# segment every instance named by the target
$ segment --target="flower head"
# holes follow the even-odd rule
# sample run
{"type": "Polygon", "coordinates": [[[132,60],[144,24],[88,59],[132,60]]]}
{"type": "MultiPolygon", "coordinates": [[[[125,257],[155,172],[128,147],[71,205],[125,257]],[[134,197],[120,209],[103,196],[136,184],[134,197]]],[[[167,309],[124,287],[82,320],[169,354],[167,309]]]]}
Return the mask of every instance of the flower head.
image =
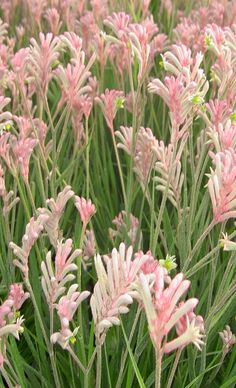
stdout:
{"type": "Polygon", "coordinates": [[[75,196],[75,205],[78,210],[80,214],[81,219],[84,225],[87,225],[90,219],[96,212],[96,208],[94,204],[92,204],[91,200],[86,200],[85,198],[81,197],[75,196]]]}

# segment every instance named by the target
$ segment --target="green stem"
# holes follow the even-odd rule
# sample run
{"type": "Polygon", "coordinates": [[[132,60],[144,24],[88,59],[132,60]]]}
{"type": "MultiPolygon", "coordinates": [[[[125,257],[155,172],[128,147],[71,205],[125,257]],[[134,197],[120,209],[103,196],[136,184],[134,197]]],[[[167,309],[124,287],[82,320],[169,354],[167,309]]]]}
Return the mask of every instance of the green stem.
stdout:
{"type": "Polygon", "coordinates": [[[196,243],[189,255],[185,262],[183,269],[183,272],[186,271],[193,257],[197,251],[204,240],[211,231],[215,225],[215,223],[216,222],[212,221],[205,230],[199,238],[196,243]]]}
{"type": "Polygon", "coordinates": [[[31,299],[35,310],[42,333],[47,347],[51,363],[52,369],[53,374],[56,387],[57,388],[61,388],[61,387],[57,370],[54,356],[53,347],[50,343],[47,336],[45,329],[37,304],[36,300],[34,296],[33,290],[30,284],[28,279],[26,279],[25,282],[27,288],[30,294],[31,299]]]}
{"type": "MultiPolygon", "coordinates": [[[[119,374],[116,385],[116,388],[120,388],[122,384],[123,378],[123,373],[127,358],[128,354],[128,349],[127,346],[125,352],[123,355],[121,361],[120,369],[119,374]]],[[[135,319],[133,323],[128,341],[130,345],[134,335],[136,327],[140,317],[141,309],[138,309],[137,313],[136,314],[135,319]]]]}
{"type": "Polygon", "coordinates": [[[89,199],[89,187],[90,179],[89,162],[89,155],[90,149],[89,138],[88,123],[88,119],[86,116],[85,125],[86,143],[86,198],[89,199]]]}
{"type": "Polygon", "coordinates": [[[117,163],[119,173],[120,177],[121,184],[123,196],[124,200],[125,208],[126,210],[128,205],[127,203],[127,199],[125,187],[122,171],[121,166],[119,155],[116,142],[115,139],[114,131],[111,131],[112,135],[113,144],[115,152],[117,163]]]}
{"type": "Polygon", "coordinates": [[[76,355],[71,347],[68,347],[67,349],[68,351],[71,355],[73,359],[85,375],[86,371],[86,370],[82,363],[76,355]]]}
{"type": "Polygon", "coordinates": [[[168,382],[166,388],[171,388],[173,380],[174,380],[175,373],[179,362],[180,357],[182,352],[182,348],[179,348],[177,351],[175,358],[174,365],[173,363],[172,369],[170,375],[168,379],[168,382]]]}
{"type": "Polygon", "coordinates": [[[155,363],[156,361],[155,370],[155,388],[161,388],[161,377],[162,359],[162,351],[160,347],[159,349],[155,349],[155,363]]]}
{"type": "Polygon", "coordinates": [[[97,345],[96,351],[97,353],[97,358],[96,375],[96,388],[101,388],[101,384],[102,366],[102,345],[97,345]]]}

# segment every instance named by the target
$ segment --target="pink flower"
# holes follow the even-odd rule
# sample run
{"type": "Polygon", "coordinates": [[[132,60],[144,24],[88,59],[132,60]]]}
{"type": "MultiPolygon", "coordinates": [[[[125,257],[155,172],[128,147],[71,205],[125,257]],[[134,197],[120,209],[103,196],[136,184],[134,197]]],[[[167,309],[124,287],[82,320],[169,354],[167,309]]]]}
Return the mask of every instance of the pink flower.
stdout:
{"type": "Polygon", "coordinates": [[[78,210],[80,214],[81,219],[84,225],[87,225],[90,219],[96,212],[96,208],[94,204],[92,204],[91,200],[86,200],[85,198],[81,197],[75,196],[75,205],[78,210]]]}
{"type": "MultiPolygon", "coordinates": [[[[133,245],[137,242],[138,232],[140,228],[139,220],[134,215],[130,213],[129,217],[129,221],[127,218],[127,214],[124,210],[119,213],[117,217],[115,217],[112,221],[113,226],[114,224],[115,230],[109,227],[109,236],[113,241],[118,236],[121,240],[128,236],[130,240],[130,243],[133,245]]],[[[142,238],[142,233],[140,233],[139,238],[140,241],[142,238]]]]}
{"type": "Polygon", "coordinates": [[[119,12],[117,13],[113,12],[111,16],[109,16],[104,20],[104,24],[112,29],[115,34],[116,34],[118,38],[121,37],[124,32],[128,26],[130,22],[130,15],[125,13],[126,12],[119,12]]]}
{"type": "Polygon", "coordinates": [[[12,67],[15,73],[24,73],[28,57],[29,52],[29,48],[22,48],[18,51],[17,51],[11,61],[12,67]]]}
{"type": "Polygon", "coordinates": [[[213,161],[215,165],[215,170],[211,169],[211,173],[207,175],[209,176],[208,184],[208,188],[212,203],[213,209],[213,222],[216,223],[222,222],[227,220],[230,218],[236,218],[236,188],[235,184],[236,178],[236,154],[233,149],[229,149],[222,152],[220,152],[215,155],[213,161]]]}
{"type": "Polygon", "coordinates": [[[19,284],[15,283],[10,286],[10,291],[8,299],[13,301],[13,306],[15,310],[19,310],[27,298],[29,298],[30,294],[28,292],[24,292],[22,285],[23,284],[19,284]]]}
{"type": "Polygon", "coordinates": [[[72,191],[70,186],[66,186],[58,195],[56,199],[52,198],[46,201],[49,208],[50,209],[44,208],[39,208],[38,210],[39,214],[44,214],[49,217],[45,225],[45,228],[48,234],[48,236],[52,245],[56,248],[57,247],[58,239],[60,235],[59,223],[63,213],[66,205],[70,198],[74,197],[74,192],[72,191]]]}
{"type": "Polygon", "coordinates": [[[17,257],[18,258],[13,261],[14,265],[18,267],[22,273],[25,280],[28,280],[28,271],[29,273],[28,263],[29,255],[32,248],[38,238],[44,227],[44,226],[48,219],[48,215],[39,215],[36,219],[32,217],[26,227],[25,233],[22,239],[22,247],[17,246],[14,242],[10,242],[9,246],[17,257]]]}
{"type": "Polygon", "coordinates": [[[14,139],[12,146],[12,149],[16,159],[16,166],[19,166],[20,172],[25,180],[28,180],[29,172],[29,164],[30,158],[34,148],[38,142],[36,139],[28,138],[24,139],[18,139],[20,140],[14,139]]]}
{"type": "Polygon", "coordinates": [[[113,131],[113,122],[119,108],[123,108],[123,104],[125,99],[124,97],[124,93],[122,91],[111,89],[113,90],[106,89],[104,93],[99,97],[95,98],[95,101],[98,102],[101,107],[107,124],[109,128],[113,131]]]}
{"type": "Polygon", "coordinates": [[[121,243],[118,250],[114,248],[110,256],[105,255],[104,258],[105,266],[103,263],[100,255],[96,255],[95,260],[95,264],[98,280],[95,286],[90,302],[93,317],[95,325],[95,331],[96,339],[98,344],[103,344],[108,329],[114,325],[120,325],[120,314],[125,314],[129,312],[129,305],[133,303],[133,299],[138,297],[137,292],[134,290],[133,283],[137,278],[142,266],[149,259],[145,254],[141,258],[137,257],[132,261],[133,251],[132,245],[126,250],[124,243],[121,243]]]}
{"type": "Polygon", "coordinates": [[[77,291],[78,285],[74,284],[69,289],[66,295],[61,297],[58,304],[56,306],[58,315],[60,319],[61,324],[61,328],[60,332],[53,333],[51,337],[51,342],[54,343],[58,342],[60,346],[64,349],[68,348],[69,342],[71,337],[75,336],[77,334],[78,328],[72,332],[69,327],[70,321],[71,321],[81,302],[87,298],[91,294],[87,291],[84,291],[81,293],[77,291]]]}
{"type": "Polygon", "coordinates": [[[51,32],[55,35],[58,35],[59,32],[61,27],[62,23],[60,20],[60,16],[56,8],[48,8],[45,14],[45,18],[47,21],[50,27],[51,32]]]}
{"type": "Polygon", "coordinates": [[[179,347],[180,348],[185,346],[190,343],[194,343],[198,347],[203,344],[202,339],[201,328],[196,322],[195,316],[190,323],[188,315],[198,303],[198,299],[192,298],[181,304],[177,307],[177,303],[182,296],[188,289],[190,285],[189,281],[183,279],[183,274],[181,273],[175,276],[166,289],[165,286],[165,271],[163,267],[158,266],[155,271],[155,278],[152,292],[150,289],[147,278],[144,274],[140,274],[139,280],[136,284],[137,290],[139,292],[142,303],[143,302],[148,322],[150,335],[156,349],[160,350],[162,347],[163,338],[167,336],[172,328],[184,317],[186,317],[186,330],[176,339],[170,342],[164,342],[164,351],[169,352],[179,347]]]}
{"type": "Polygon", "coordinates": [[[30,41],[31,42],[29,58],[29,64],[30,62],[29,70],[37,82],[38,85],[41,89],[44,94],[47,93],[48,84],[52,77],[52,68],[59,56],[60,39],[57,37],[54,38],[52,33],[44,34],[40,32],[39,36],[40,42],[39,45],[33,37],[30,41]]]}
{"type": "Polygon", "coordinates": [[[46,260],[41,263],[42,278],[41,279],[42,288],[44,293],[50,309],[53,309],[54,304],[57,300],[65,291],[65,285],[75,279],[75,275],[71,273],[77,270],[77,265],[74,263],[75,259],[81,255],[81,250],[75,250],[72,254],[72,240],[68,238],[65,242],[61,241],[57,244],[55,260],[52,260],[52,255],[50,250],[46,256],[46,260]]]}

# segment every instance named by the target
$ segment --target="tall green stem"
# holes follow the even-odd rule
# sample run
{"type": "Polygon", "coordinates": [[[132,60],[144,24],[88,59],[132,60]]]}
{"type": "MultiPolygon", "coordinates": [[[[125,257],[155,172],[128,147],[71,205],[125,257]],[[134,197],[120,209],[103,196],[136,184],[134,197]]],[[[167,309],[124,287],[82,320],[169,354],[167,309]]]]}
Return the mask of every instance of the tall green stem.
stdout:
{"type": "Polygon", "coordinates": [[[155,349],[155,363],[156,361],[155,370],[155,388],[161,388],[161,377],[162,359],[162,350],[160,347],[159,349],[155,349]]]}
{"type": "Polygon", "coordinates": [[[101,388],[101,375],[102,369],[101,371],[102,365],[102,345],[97,345],[97,358],[96,375],[96,388],[101,388]]]}

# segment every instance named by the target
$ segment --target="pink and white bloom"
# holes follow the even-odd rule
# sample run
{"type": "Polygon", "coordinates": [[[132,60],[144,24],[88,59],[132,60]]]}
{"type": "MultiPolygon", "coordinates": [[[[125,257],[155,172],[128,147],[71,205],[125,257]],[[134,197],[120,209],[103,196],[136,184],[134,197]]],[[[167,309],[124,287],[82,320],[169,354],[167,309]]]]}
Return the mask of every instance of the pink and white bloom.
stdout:
{"type": "Polygon", "coordinates": [[[26,227],[25,233],[22,239],[22,246],[20,247],[11,241],[9,245],[12,250],[17,257],[18,258],[13,261],[14,265],[18,267],[22,273],[24,279],[28,281],[28,276],[29,270],[28,263],[30,252],[33,246],[37,240],[40,234],[44,230],[44,226],[48,219],[48,215],[40,215],[36,218],[32,217],[26,227]]]}
{"type": "Polygon", "coordinates": [[[55,63],[59,59],[60,41],[58,37],[53,37],[53,33],[49,33],[45,35],[40,31],[39,36],[40,44],[32,37],[30,41],[31,43],[29,57],[29,70],[33,77],[44,94],[48,93],[47,92],[49,82],[51,79],[53,74],[52,69],[55,63]]]}
{"type": "Polygon", "coordinates": [[[44,208],[40,208],[38,209],[38,213],[43,215],[44,214],[48,216],[48,219],[45,225],[45,228],[48,234],[48,236],[52,245],[56,248],[57,246],[58,239],[63,236],[60,236],[59,223],[63,213],[66,205],[70,198],[74,197],[74,192],[72,191],[70,186],[66,186],[58,195],[55,201],[53,198],[46,200],[49,209],[44,208]]]}
{"type": "Polygon", "coordinates": [[[95,100],[100,105],[107,124],[111,131],[115,130],[114,129],[113,126],[113,122],[116,116],[118,109],[123,108],[123,106],[125,99],[124,94],[122,91],[111,89],[113,90],[106,89],[104,93],[99,96],[101,97],[96,97],[95,100]]]}
{"type": "Polygon", "coordinates": [[[96,208],[94,204],[92,203],[90,199],[88,200],[85,199],[85,198],[77,196],[75,196],[75,205],[80,214],[81,220],[83,224],[83,225],[87,225],[90,220],[90,219],[96,212],[96,208]]]}
{"type": "Polygon", "coordinates": [[[72,320],[74,315],[82,301],[88,297],[90,293],[87,291],[79,292],[77,291],[78,285],[74,284],[69,289],[66,295],[61,297],[56,307],[59,318],[61,324],[61,328],[59,332],[56,332],[51,335],[51,341],[54,345],[57,341],[63,349],[68,349],[70,339],[76,335],[78,331],[78,327],[72,332],[70,329],[70,323],[72,320]]]}
{"type": "Polygon", "coordinates": [[[143,303],[148,322],[150,335],[155,348],[159,350],[162,348],[162,343],[174,326],[179,322],[181,318],[186,317],[186,327],[182,334],[176,339],[170,342],[164,342],[164,351],[167,352],[183,347],[190,343],[193,343],[199,347],[202,343],[203,336],[201,332],[202,327],[197,326],[194,318],[190,323],[188,314],[193,311],[198,302],[197,298],[192,298],[181,304],[177,307],[177,304],[184,293],[188,290],[190,283],[188,280],[184,280],[182,272],[176,276],[165,289],[165,271],[163,267],[158,266],[155,272],[155,278],[152,289],[150,289],[147,278],[144,274],[140,274],[139,280],[136,284],[137,290],[143,303]]]}
{"type": "Polygon", "coordinates": [[[65,285],[69,282],[75,280],[75,275],[71,273],[77,270],[77,266],[74,262],[77,257],[81,255],[81,250],[75,250],[72,254],[72,240],[68,238],[65,242],[59,241],[57,246],[55,259],[53,262],[51,252],[49,251],[46,256],[46,260],[41,263],[42,278],[41,279],[42,288],[50,308],[53,308],[54,304],[57,300],[65,291],[65,285]]]}
{"type": "Polygon", "coordinates": [[[112,251],[111,256],[104,256],[105,266],[99,254],[95,256],[95,264],[98,280],[95,286],[90,302],[93,317],[95,325],[95,331],[96,339],[98,344],[103,344],[105,339],[107,330],[114,325],[120,325],[119,315],[129,313],[129,305],[133,303],[133,299],[138,297],[137,292],[134,290],[133,283],[136,279],[140,271],[143,264],[148,260],[148,256],[144,255],[141,258],[137,257],[132,261],[133,251],[132,245],[126,250],[124,243],[121,243],[118,250],[114,248],[112,251]]]}
{"type": "Polygon", "coordinates": [[[211,172],[212,173],[208,174],[209,179],[207,184],[212,203],[213,211],[213,222],[216,223],[222,222],[227,220],[230,218],[236,218],[236,188],[235,184],[236,178],[236,154],[233,149],[229,149],[222,152],[217,153],[214,157],[213,162],[215,166],[215,170],[211,168],[211,172]]]}

